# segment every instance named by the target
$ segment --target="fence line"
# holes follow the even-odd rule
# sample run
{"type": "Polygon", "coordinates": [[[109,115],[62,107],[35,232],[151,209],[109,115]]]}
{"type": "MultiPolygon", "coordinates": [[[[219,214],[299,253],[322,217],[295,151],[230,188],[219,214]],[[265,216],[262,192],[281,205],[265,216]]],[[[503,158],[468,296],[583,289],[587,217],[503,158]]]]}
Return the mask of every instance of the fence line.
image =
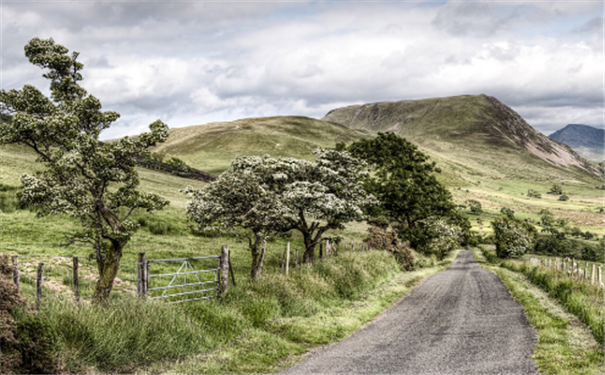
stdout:
{"type": "MultiPolygon", "coordinates": [[[[179,287],[183,288],[181,295],[193,294],[192,290],[187,289],[201,284],[217,283],[217,295],[227,293],[229,272],[231,272],[232,285],[235,285],[235,279],[231,265],[228,246],[224,246],[221,256],[211,256],[192,258],[158,259],[147,260],[144,252],[140,253],[138,262],[132,263],[121,263],[112,290],[136,297],[147,299],[149,291],[165,290],[179,287]],[[207,270],[190,271],[171,273],[149,274],[149,265],[153,264],[161,269],[162,265],[177,261],[183,262],[193,260],[198,261],[216,259],[220,257],[218,268],[207,270]],[[183,284],[174,285],[149,287],[149,278],[158,279],[164,276],[173,276],[177,274],[183,277],[183,284]],[[199,280],[195,283],[186,281],[187,275],[191,274],[197,278],[199,274],[216,271],[219,273],[216,280],[199,280]]],[[[42,298],[64,294],[73,297],[76,302],[90,300],[93,294],[99,276],[96,261],[90,258],[50,255],[26,254],[28,255],[11,255],[11,260],[14,266],[13,281],[28,299],[35,301],[38,307],[42,298]]],[[[338,243],[327,240],[319,244],[319,260],[337,255],[341,251],[345,252],[370,251],[370,246],[361,242],[357,244],[353,241],[338,243]]],[[[288,241],[282,259],[281,275],[289,276],[292,271],[300,269],[298,248],[293,249],[295,256],[291,256],[291,247],[288,241]],[[294,262],[293,268],[289,267],[291,262],[294,262]]],[[[159,298],[155,295],[148,299],[159,298]]]]}
{"type": "Polygon", "coordinates": [[[528,261],[532,264],[536,264],[540,266],[553,269],[558,272],[562,272],[583,282],[590,282],[591,285],[596,285],[600,287],[604,287],[602,269],[604,265],[592,262],[584,261],[578,261],[572,258],[560,258],[562,259],[556,258],[540,259],[533,257],[528,261]],[[583,262],[585,266],[581,267],[581,262],[583,262]]]}

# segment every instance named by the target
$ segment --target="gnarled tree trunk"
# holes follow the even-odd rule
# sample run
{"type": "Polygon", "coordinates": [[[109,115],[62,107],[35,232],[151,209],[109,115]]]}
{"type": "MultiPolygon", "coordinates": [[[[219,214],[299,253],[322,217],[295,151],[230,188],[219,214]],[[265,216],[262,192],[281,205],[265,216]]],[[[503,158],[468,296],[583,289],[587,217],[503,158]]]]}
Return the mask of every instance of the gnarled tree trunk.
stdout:
{"type": "Polygon", "coordinates": [[[111,245],[108,250],[101,270],[99,279],[96,284],[95,290],[92,299],[94,303],[99,303],[106,302],[112,289],[114,280],[118,272],[123,250],[127,242],[126,240],[119,241],[115,240],[111,241],[111,245]]]}

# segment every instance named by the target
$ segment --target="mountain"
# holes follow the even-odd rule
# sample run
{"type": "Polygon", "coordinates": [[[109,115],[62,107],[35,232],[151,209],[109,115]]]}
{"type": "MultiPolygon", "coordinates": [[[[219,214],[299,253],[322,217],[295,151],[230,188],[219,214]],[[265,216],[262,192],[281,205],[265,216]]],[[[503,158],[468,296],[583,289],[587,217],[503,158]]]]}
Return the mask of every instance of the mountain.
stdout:
{"type": "Polygon", "coordinates": [[[548,137],[558,142],[568,145],[585,158],[589,160],[600,162],[605,160],[605,130],[586,125],[578,124],[570,124],[548,136],[548,137]]]}
{"type": "Polygon", "coordinates": [[[563,179],[580,180],[600,178],[601,174],[597,168],[566,145],[552,140],[533,128],[516,112],[493,97],[485,95],[461,96],[357,105],[335,109],[328,112],[322,121],[343,125],[353,129],[382,132],[393,132],[416,144],[422,150],[457,174],[469,174],[495,178],[548,180],[554,177],[563,179]]]}

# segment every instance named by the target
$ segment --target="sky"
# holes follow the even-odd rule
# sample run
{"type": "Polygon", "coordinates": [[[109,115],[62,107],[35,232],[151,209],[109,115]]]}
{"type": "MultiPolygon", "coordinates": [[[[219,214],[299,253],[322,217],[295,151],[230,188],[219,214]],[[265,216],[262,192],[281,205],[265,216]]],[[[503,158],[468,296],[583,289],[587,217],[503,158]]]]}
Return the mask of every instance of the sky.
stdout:
{"type": "Polygon", "coordinates": [[[571,123],[604,127],[604,4],[602,0],[548,1],[278,1],[7,1],[1,0],[1,87],[6,90],[32,84],[48,94],[49,82],[42,77],[43,71],[27,62],[22,49],[32,37],[53,38],[55,42],[80,53],[79,61],[84,64],[82,87],[102,101],[104,109],[118,111],[122,117],[101,135],[104,140],[146,131],[149,124],[159,118],[172,128],[261,116],[298,115],[321,119],[331,109],[354,104],[480,94],[492,95],[515,110],[535,128],[547,135],[571,123]]]}

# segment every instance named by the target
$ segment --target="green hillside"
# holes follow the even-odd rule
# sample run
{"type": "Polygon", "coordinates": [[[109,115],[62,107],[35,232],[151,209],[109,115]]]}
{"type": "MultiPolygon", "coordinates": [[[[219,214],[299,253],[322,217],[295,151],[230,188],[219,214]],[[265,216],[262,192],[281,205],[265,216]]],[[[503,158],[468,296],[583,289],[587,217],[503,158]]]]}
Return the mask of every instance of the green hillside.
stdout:
{"type": "Polygon", "coordinates": [[[386,102],[344,107],[330,111],[322,120],[347,126],[351,128],[372,131],[393,132],[404,137],[416,144],[436,160],[441,161],[452,174],[502,178],[547,180],[554,178],[573,181],[592,182],[600,177],[597,169],[567,146],[551,140],[527,124],[523,118],[495,98],[484,95],[461,96],[410,101],[386,102]]]}
{"type": "Polygon", "coordinates": [[[342,125],[328,123],[318,120],[305,117],[293,116],[281,116],[279,117],[251,118],[228,122],[224,122],[170,129],[170,137],[166,142],[157,146],[152,151],[165,153],[171,156],[179,157],[193,167],[215,175],[219,174],[227,168],[231,160],[237,156],[250,155],[263,155],[267,154],[278,157],[292,157],[308,159],[314,158],[310,151],[318,147],[334,147],[337,142],[350,142],[363,138],[372,136],[370,132],[350,129],[342,125]]]}

